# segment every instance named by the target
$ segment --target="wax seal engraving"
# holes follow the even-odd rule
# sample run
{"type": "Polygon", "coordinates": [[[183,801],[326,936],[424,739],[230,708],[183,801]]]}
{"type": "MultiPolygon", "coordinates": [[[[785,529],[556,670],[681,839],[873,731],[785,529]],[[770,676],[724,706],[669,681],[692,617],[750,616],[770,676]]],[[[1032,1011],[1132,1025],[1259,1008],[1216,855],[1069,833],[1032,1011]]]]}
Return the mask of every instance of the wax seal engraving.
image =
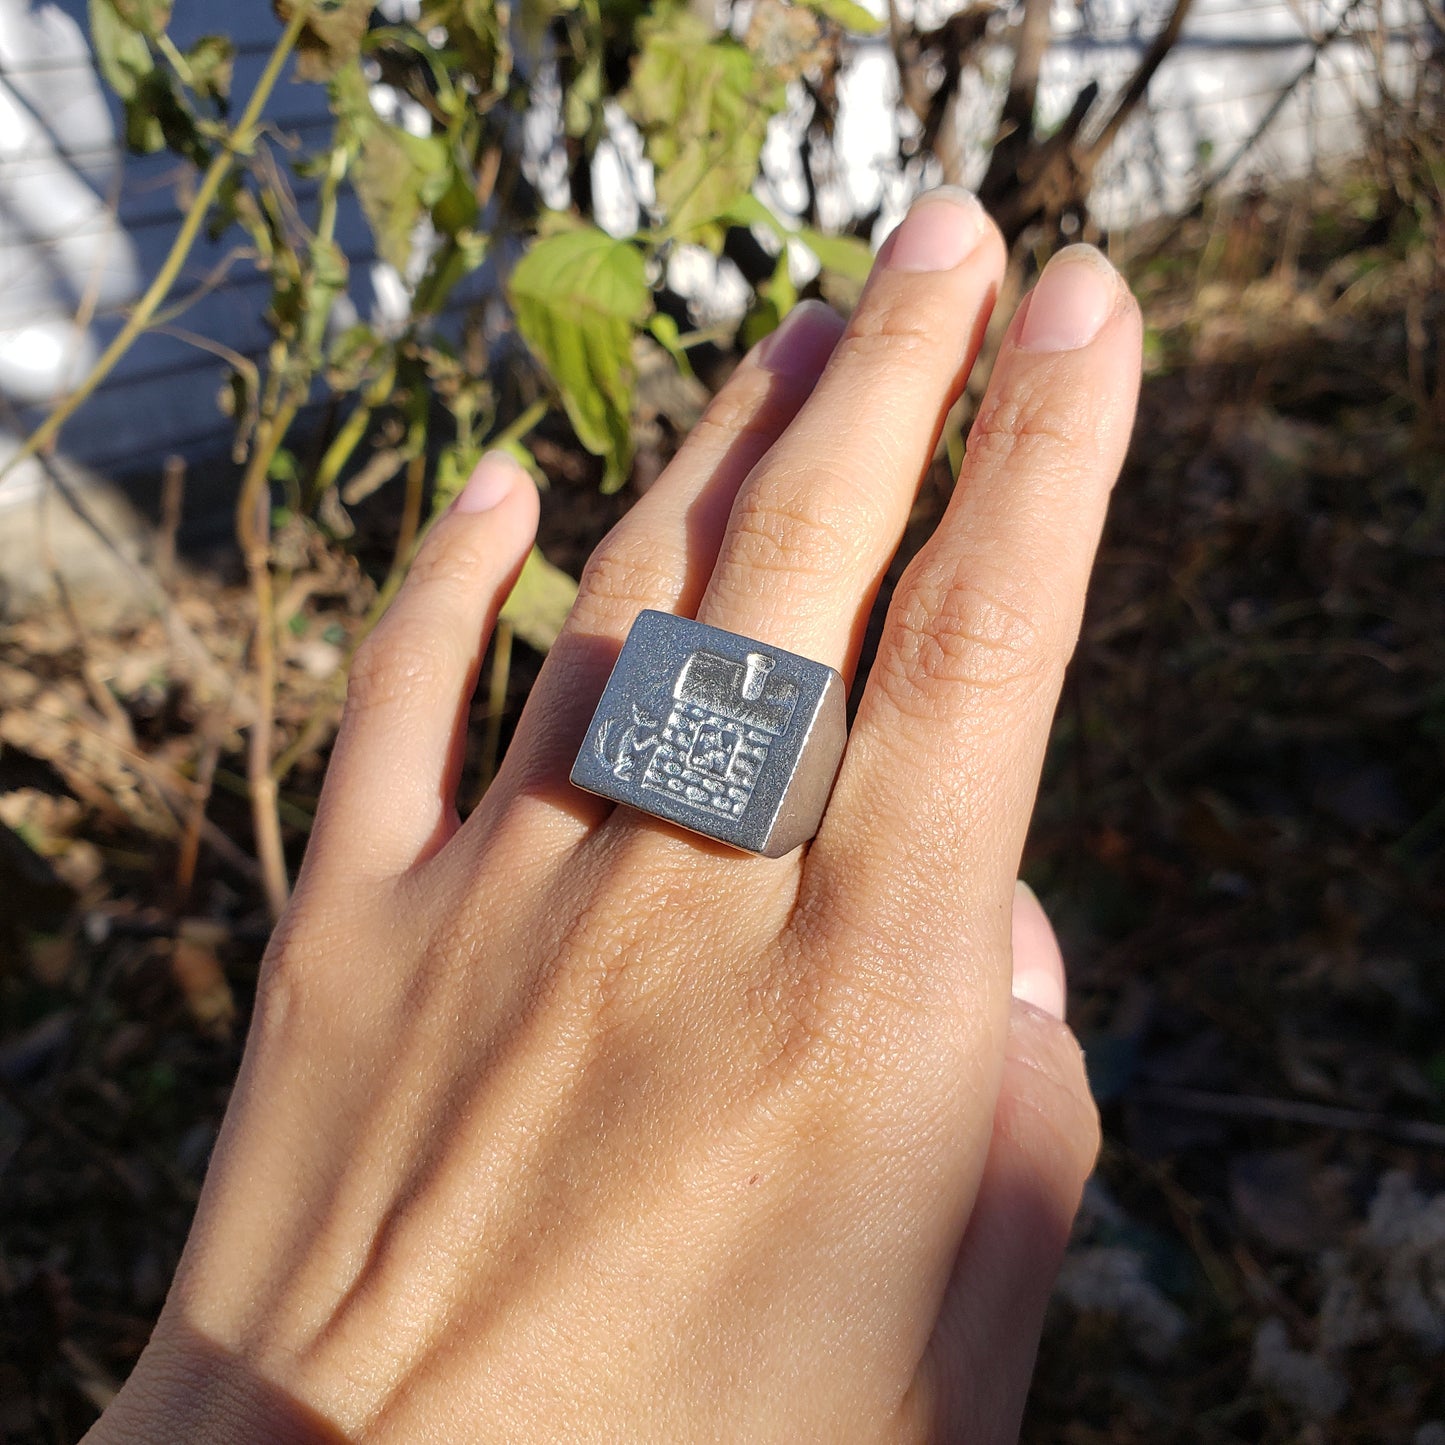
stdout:
{"type": "Polygon", "coordinates": [[[747,851],[779,857],[814,835],[836,773],[846,734],[844,687],[839,673],[816,661],[685,618],[647,610],[639,615],[618,656],[572,768],[571,780],[584,789],[747,851]]]}

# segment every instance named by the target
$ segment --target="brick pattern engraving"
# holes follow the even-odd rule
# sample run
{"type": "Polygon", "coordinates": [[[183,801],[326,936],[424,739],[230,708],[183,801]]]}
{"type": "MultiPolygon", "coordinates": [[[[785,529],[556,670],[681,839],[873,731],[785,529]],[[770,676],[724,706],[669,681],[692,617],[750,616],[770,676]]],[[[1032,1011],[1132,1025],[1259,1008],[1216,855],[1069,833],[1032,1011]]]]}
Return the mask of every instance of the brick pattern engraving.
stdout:
{"type": "Polygon", "coordinates": [[[795,681],[776,672],[776,658],[754,651],[743,662],[702,649],[689,655],[674,684],[672,708],[661,726],[634,705],[632,722],[618,733],[613,719],[603,723],[595,735],[595,748],[618,780],[630,781],[642,766],[641,788],[666,794],[703,813],[740,820],[750,802],[772,746],[787,732],[800,693],[795,681]]]}

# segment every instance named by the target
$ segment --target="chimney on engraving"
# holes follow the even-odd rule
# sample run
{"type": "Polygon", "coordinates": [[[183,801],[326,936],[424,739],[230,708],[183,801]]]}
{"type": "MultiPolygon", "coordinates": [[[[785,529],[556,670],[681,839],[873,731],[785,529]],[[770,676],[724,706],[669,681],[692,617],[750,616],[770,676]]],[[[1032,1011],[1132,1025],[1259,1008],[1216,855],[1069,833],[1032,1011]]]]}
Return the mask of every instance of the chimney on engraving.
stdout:
{"type": "Polygon", "coordinates": [[[762,654],[754,652],[747,655],[746,670],[742,686],[742,697],[748,701],[754,701],[761,697],[768,675],[775,665],[775,660],[762,654]]]}

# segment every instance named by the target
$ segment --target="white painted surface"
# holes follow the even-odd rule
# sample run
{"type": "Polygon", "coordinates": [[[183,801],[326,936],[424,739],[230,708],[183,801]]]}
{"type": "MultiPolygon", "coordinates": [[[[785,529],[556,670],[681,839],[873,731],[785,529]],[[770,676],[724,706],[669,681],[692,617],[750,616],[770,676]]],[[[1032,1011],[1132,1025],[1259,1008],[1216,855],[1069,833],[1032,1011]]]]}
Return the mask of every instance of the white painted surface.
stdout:
{"type": "MultiPolygon", "coordinates": [[[[86,367],[122,323],[124,309],[158,267],[173,234],[186,170],[170,157],[124,158],[115,141],[117,112],[88,58],[84,32],[85,0],[0,0],[0,446],[0,457],[43,414],[45,402],[86,367]]],[[[1349,0],[1198,0],[1182,43],[1166,62],[1103,176],[1094,203],[1103,222],[1117,226],[1192,200],[1199,178],[1250,137],[1283,88],[1298,76],[1349,0]]],[[[103,473],[152,468],[171,450],[202,457],[226,446],[227,424],[215,405],[225,365],[172,335],[147,335],[63,434],[66,454],[103,473]]],[[[896,80],[885,42],[859,41],[842,82],[837,172],[822,196],[826,223],[840,225],[882,206],[879,231],[892,224],[924,177],[898,172],[896,80]]],[[[1355,115],[1374,98],[1376,60],[1365,46],[1335,43],[1234,176],[1238,183],[1294,175],[1358,145],[1355,115]]],[[[1040,92],[1044,122],[1056,122],[1086,79],[1098,79],[1106,92],[1124,84],[1169,7],[1168,0],[1060,0],[1040,92]]],[[[198,298],[176,324],[252,355],[265,348],[265,282],[243,260],[226,271],[235,237],[198,247],[177,293],[198,298]]],[[[602,220],[621,232],[636,223],[637,189],[651,184],[630,128],[616,116],[616,142],[598,161],[602,220]]],[[[363,315],[405,304],[400,280],[376,263],[361,216],[348,204],[338,232],[353,259],[353,301],[363,315]]],[[[268,4],[226,6],[226,22],[239,45],[234,91],[248,94],[277,30],[268,4]]],[[[1007,55],[1000,44],[992,50],[961,114],[976,177],[994,121],[1007,55]]],[[[679,258],[672,273],[708,314],[725,314],[743,303],[740,284],[701,253],[679,258]]],[[[790,137],[799,119],[781,116],[765,156],[764,197],[788,214],[803,204],[790,137]]],[[[324,134],[328,121],[320,88],[281,84],[269,108],[276,125],[310,142],[324,134]]],[[[1422,21],[1416,0],[1393,0],[1382,53],[1394,85],[1407,85],[1422,21]]],[[[183,46],[207,30],[208,3],[178,0],[173,30],[183,46]]],[[[544,193],[561,181],[542,111],[531,122],[544,193]]],[[[19,470],[0,485],[0,508],[33,491],[36,479],[19,470]]],[[[935,24],[953,6],[918,0],[920,18],[935,24]]]]}

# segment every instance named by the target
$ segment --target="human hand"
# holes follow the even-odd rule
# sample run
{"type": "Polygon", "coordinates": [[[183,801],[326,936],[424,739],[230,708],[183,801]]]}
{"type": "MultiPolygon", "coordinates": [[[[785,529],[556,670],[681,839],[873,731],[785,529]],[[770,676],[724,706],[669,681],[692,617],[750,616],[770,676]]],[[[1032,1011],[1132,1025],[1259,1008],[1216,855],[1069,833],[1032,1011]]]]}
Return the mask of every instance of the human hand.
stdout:
{"type": "Polygon", "coordinates": [[[947,514],[898,585],[827,813],[814,843],[780,860],[744,856],[570,788],[566,776],[620,642],[642,607],[685,614],[852,672],[872,599],[983,333],[1005,260],[1001,238],[971,200],[934,193],[889,238],[849,325],[810,305],[744,360],[669,468],[596,551],[496,781],[465,824],[452,801],[478,656],[534,532],[538,500],[520,470],[491,457],[431,533],[391,611],[360,652],[303,876],[265,959],[248,1050],[180,1271],[150,1347],[93,1440],[1004,1440],[1015,1437],[1044,1307],[1097,1140],[1097,1120],[1062,1008],[1062,968],[1041,910],[1013,886],[1048,732],[1107,501],[1131,428],[1141,352],[1137,307],[1102,257],[1081,247],[1057,257],[1009,326],[947,514]]]}

